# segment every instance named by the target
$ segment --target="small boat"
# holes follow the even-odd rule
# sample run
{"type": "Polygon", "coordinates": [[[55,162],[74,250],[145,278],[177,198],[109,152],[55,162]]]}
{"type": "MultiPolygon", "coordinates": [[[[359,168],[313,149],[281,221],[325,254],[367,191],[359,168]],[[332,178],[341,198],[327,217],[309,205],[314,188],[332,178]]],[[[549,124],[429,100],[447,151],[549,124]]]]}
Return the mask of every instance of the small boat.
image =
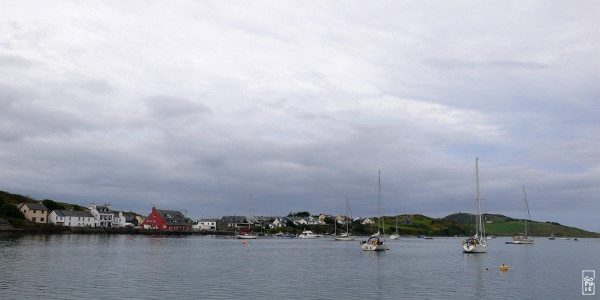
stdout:
{"type": "Polygon", "coordinates": [[[237,239],[257,239],[258,237],[257,235],[249,233],[251,232],[246,230],[241,230],[236,236],[237,239]]]}
{"type": "Polygon", "coordinates": [[[528,235],[527,220],[528,218],[530,221],[530,216],[526,195],[525,188],[523,185],[524,201],[525,207],[527,215],[527,219],[524,219],[524,233],[516,234],[518,235],[513,236],[513,244],[533,244],[533,237],[528,235]]]}
{"type": "Polygon", "coordinates": [[[550,238],[549,236],[549,240],[555,240],[555,236],[554,233],[551,233],[550,238]]]}
{"type": "Polygon", "coordinates": [[[387,247],[385,239],[381,239],[378,237],[379,233],[379,230],[381,227],[383,236],[385,236],[385,229],[383,219],[382,207],[381,184],[381,172],[379,169],[378,186],[378,205],[379,215],[377,236],[372,236],[366,241],[361,241],[360,243],[362,250],[367,251],[384,251],[390,249],[387,247]]]}
{"type": "Polygon", "coordinates": [[[317,235],[312,232],[312,231],[304,229],[302,233],[298,235],[299,238],[304,239],[316,239],[317,237],[317,235]]]}
{"type": "Polygon", "coordinates": [[[250,193],[249,206],[249,212],[248,225],[248,229],[246,230],[240,230],[239,234],[236,235],[237,239],[257,239],[259,235],[253,234],[252,235],[251,230],[252,210],[252,197],[250,193]]]}
{"type": "Polygon", "coordinates": [[[578,239],[576,238],[574,238],[574,241],[578,241],[578,239]]]}
{"type": "Polygon", "coordinates": [[[382,241],[377,237],[371,237],[366,241],[361,241],[360,245],[364,251],[384,251],[386,250],[386,246],[384,241],[382,241]]]}
{"type": "Polygon", "coordinates": [[[561,238],[564,240],[570,240],[570,238],[565,236],[561,238]]]}
{"type": "Polygon", "coordinates": [[[353,241],[355,238],[355,236],[349,234],[349,223],[351,222],[350,211],[349,202],[347,197],[346,199],[346,216],[345,220],[346,226],[346,232],[338,235],[337,232],[337,219],[335,222],[335,226],[336,234],[333,236],[334,240],[339,241],[353,241]]]}
{"type": "Polygon", "coordinates": [[[482,214],[480,193],[479,189],[478,168],[478,158],[476,158],[475,175],[476,173],[476,217],[477,221],[475,227],[476,230],[475,235],[466,239],[462,242],[463,253],[487,253],[487,242],[485,236],[485,231],[482,219],[483,212],[482,214]]]}

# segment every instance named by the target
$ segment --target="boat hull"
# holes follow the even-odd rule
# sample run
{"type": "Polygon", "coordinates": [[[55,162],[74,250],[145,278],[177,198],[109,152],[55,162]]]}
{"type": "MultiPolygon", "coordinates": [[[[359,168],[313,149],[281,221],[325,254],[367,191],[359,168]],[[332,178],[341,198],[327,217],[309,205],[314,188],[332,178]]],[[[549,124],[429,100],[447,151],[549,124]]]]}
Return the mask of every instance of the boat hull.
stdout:
{"type": "Polygon", "coordinates": [[[355,240],[355,236],[333,236],[334,240],[341,241],[353,241],[355,240]]]}
{"type": "Polygon", "coordinates": [[[533,244],[533,238],[521,235],[517,235],[513,237],[513,244],[533,244]]]}
{"type": "Polygon", "coordinates": [[[477,244],[479,245],[465,245],[467,244],[463,245],[463,253],[486,253],[487,251],[487,245],[477,244]]]}
{"type": "Polygon", "coordinates": [[[380,239],[375,237],[370,237],[369,240],[361,242],[361,247],[363,251],[385,251],[387,247],[384,241],[380,241],[380,239]]]}
{"type": "Polygon", "coordinates": [[[511,243],[516,244],[533,244],[533,240],[515,240],[511,243]]]}
{"type": "Polygon", "coordinates": [[[237,239],[256,239],[259,237],[256,235],[236,235],[237,239]]]}

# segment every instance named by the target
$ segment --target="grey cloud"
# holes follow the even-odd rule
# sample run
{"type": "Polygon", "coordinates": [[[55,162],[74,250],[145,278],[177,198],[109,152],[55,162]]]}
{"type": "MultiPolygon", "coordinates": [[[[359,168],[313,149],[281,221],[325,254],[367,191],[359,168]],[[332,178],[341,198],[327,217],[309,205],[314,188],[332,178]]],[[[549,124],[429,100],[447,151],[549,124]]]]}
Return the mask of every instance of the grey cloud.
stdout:
{"type": "Polygon", "coordinates": [[[34,64],[32,61],[21,56],[15,55],[0,55],[0,68],[21,67],[28,67],[34,64]]]}
{"type": "Polygon", "coordinates": [[[466,69],[483,68],[495,69],[518,70],[542,70],[550,67],[549,65],[535,62],[526,62],[506,60],[494,60],[482,62],[476,62],[450,59],[432,58],[428,58],[423,61],[424,64],[445,70],[450,69],[466,69]]]}
{"type": "Polygon", "coordinates": [[[207,106],[200,103],[195,103],[183,98],[161,95],[156,95],[143,99],[152,116],[155,116],[171,118],[186,116],[194,114],[211,114],[211,109],[207,106]]]}

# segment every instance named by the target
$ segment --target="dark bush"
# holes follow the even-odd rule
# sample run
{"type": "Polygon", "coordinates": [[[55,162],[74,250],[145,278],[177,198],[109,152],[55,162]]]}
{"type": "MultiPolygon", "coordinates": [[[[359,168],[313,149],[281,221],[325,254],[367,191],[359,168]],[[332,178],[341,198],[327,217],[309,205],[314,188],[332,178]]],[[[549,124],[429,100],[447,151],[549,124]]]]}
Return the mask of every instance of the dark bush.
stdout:
{"type": "Polygon", "coordinates": [[[15,205],[11,204],[3,204],[0,208],[0,215],[13,218],[25,220],[25,216],[15,205]]]}

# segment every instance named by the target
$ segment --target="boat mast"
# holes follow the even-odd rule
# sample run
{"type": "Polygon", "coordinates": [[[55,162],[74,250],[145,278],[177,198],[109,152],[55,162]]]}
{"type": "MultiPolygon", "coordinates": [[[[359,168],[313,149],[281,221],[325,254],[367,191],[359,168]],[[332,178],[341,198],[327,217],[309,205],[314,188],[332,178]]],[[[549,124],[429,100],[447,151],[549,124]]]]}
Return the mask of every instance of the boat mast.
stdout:
{"type": "Polygon", "coordinates": [[[249,232],[250,234],[251,227],[252,211],[252,197],[250,193],[249,204],[249,218],[248,222],[249,226],[249,232]]]}
{"type": "Polygon", "coordinates": [[[482,238],[484,236],[482,220],[481,200],[480,197],[479,181],[478,174],[478,160],[479,158],[477,156],[476,161],[476,191],[477,212],[477,215],[476,236],[480,237],[480,233],[482,238]]]}
{"type": "Polygon", "coordinates": [[[349,233],[349,223],[348,225],[349,219],[349,204],[348,197],[346,197],[346,228],[347,226],[346,231],[346,235],[350,234],[349,233]]]}
{"type": "Polygon", "coordinates": [[[527,220],[530,219],[530,215],[529,211],[528,206],[525,189],[524,185],[523,188],[524,198],[524,202],[527,214],[527,218],[526,218],[524,223],[525,225],[525,235],[526,239],[528,237],[527,224],[527,220]]]}
{"type": "Polygon", "coordinates": [[[381,178],[380,180],[381,174],[381,170],[379,170],[378,183],[378,201],[379,209],[379,213],[378,232],[381,227],[382,232],[382,236],[385,237],[385,230],[383,218],[382,198],[381,191],[381,178]]]}

